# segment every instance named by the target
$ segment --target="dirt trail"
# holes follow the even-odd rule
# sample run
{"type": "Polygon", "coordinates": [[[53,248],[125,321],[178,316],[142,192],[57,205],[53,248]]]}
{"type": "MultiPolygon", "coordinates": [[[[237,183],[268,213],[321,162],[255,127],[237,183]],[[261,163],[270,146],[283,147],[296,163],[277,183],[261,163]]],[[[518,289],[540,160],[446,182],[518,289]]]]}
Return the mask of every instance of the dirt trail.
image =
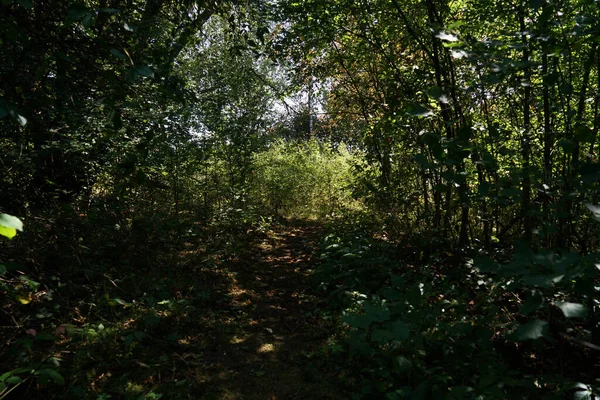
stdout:
{"type": "Polygon", "coordinates": [[[321,233],[317,225],[295,224],[291,226],[278,226],[266,234],[250,239],[249,247],[217,272],[228,277],[213,288],[219,292],[222,300],[211,309],[211,314],[204,323],[204,332],[190,339],[191,351],[195,345],[199,347],[195,353],[186,353],[186,363],[197,366],[195,381],[203,383],[197,397],[211,399],[331,399],[342,398],[339,388],[335,387],[335,371],[325,370],[309,357],[312,352],[320,350],[335,328],[315,312],[323,306],[322,301],[311,288],[308,271],[313,264],[311,258],[321,233]]]}

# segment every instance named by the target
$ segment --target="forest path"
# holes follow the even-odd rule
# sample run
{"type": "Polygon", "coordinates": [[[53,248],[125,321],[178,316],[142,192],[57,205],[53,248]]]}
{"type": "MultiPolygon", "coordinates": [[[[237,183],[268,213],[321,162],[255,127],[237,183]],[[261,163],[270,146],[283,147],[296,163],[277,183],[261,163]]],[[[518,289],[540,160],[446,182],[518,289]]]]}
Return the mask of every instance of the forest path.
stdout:
{"type": "Polygon", "coordinates": [[[196,366],[194,381],[201,383],[200,398],[215,399],[330,399],[341,398],[340,390],[336,386],[335,371],[324,370],[309,358],[312,352],[319,351],[336,328],[321,311],[325,302],[313,291],[310,279],[310,268],[315,265],[311,259],[322,233],[321,226],[297,222],[275,226],[259,235],[250,234],[242,250],[228,261],[222,261],[214,274],[220,275],[212,289],[219,301],[210,308],[210,314],[203,323],[202,331],[190,338],[191,349],[181,356],[185,362],[196,366]]]}

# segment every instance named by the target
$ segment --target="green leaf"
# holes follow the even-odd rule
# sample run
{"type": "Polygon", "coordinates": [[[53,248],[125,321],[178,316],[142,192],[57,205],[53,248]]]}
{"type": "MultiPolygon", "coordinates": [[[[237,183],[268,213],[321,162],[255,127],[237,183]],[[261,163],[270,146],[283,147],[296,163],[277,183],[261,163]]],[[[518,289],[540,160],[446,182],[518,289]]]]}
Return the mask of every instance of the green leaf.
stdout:
{"type": "Polygon", "coordinates": [[[43,369],[39,371],[40,376],[44,376],[49,379],[50,379],[59,385],[64,385],[65,381],[62,375],[59,373],[54,369],[49,368],[47,369],[43,369]]]}
{"type": "Polygon", "coordinates": [[[586,126],[580,126],[575,129],[575,138],[582,143],[593,143],[595,139],[595,136],[593,130],[586,126]]]}
{"type": "Polygon", "coordinates": [[[371,340],[377,343],[384,344],[382,343],[387,343],[393,340],[394,340],[394,336],[392,332],[388,330],[384,329],[377,329],[372,332],[371,340]]]}
{"type": "Polygon", "coordinates": [[[447,96],[443,93],[442,89],[437,86],[434,86],[429,89],[426,92],[429,97],[433,99],[446,104],[450,102],[447,96]]]}
{"type": "Polygon", "coordinates": [[[111,48],[110,51],[111,54],[120,59],[125,59],[127,58],[126,55],[117,49],[115,48],[111,48]]]}
{"type": "Polygon", "coordinates": [[[520,313],[521,313],[526,316],[530,314],[538,309],[542,306],[543,302],[543,297],[539,294],[535,294],[535,295],[529,298],[520,308],[520,313]]]}
{"type": "Polygon", "coordinates": [[[16,230],[12,228],[8,228],[4,226],[0,225],[0,235],[7,237],[8,239],[12,239],[16,234],[17,232],[16,230]]]}
{"type": "Polygon", "coordinates": [[[343,317],[344,322],[348,324],[349,326],[361,329],[366,329],[370,326],[374,319],[367,315],[355,314],[350,314],[352,315],[347,315],[343,317]]]}
{"type": "Polygon", "coordinates": [[[517,341],[521,341],[530,339],[533,340],[543,337],[546,331],[548,324],[547,322],[536,319],[525,324],[521,324],[517,329],[512,335],[513,340],[517,341]]]}
{"type": "Polygon", "coordinates": [[[140,66],[136,68],[136,72],[141,76],[148,77],[152,77],[154,76],[154,72],[153,71],[150,67],[146,66],[140,66]]]}
{"type": "Polygon", "coordinates": [[[380,304],[376,304],[364,303],[363,307],[367,316],[371,318],[373,321],[382,322],[390,320],[390,312],[385,305],[380,304]]]}
{"type": "Polygon", "coordinates": [[[408,107],[407,106],[406,113],[411,116],[422,117],[426,117],[434,115],[434,112],[428,109],[417,103],[412,102],[408,107]]]}
{"type": "Polygon", "coordinates": [[[57,337],[49,333],[41,332],[43,333],[38,333],[35,337],[36,340],[47,341],[54,341],[58,339],[57,337]]]}
{"type": "Polygon", "coordinates": [[[93,26],[95,18],[94,14],[93,14],[90,13],[85,15],[81,22],[83,26],[87,29],[89,29],[93,26]]]}
{"type": "Polygon", "coordinates": [[[562,311],[566,318],[585,318],[587,315],[587,309],[583,304],[566,302],[556,302],[556,306],[562,311]]]}
{"type": "Polygon", "coordinates": [[[21,383],[24,380],[18,376],[12,376],[3,381],[7,384],[9,384],[13,385],[21,383]]]}
{"type": "Polygon", "coordinates": [[[16,230],[21,231],[23,230],[23,225],[22,221],[18,218],[7,214],[0,214],[0,225],[6,227],[12,228],[16,230]]]}
{"type": "Polygon", "coordinates": [[[392,329],[393,335],[395,340],[402,341],[408,339],[410,332],[410,330],[407,324],[402,321],[397,321],[393,323],[392,329]]]}
{"type": "Polygon", "coordinates": [[[18,278],[27,284],[30,288],[32,290],[36,292],[41,284],[31,279],[27,276],[26,275],[22,275],[18,278]]]}
{"type": "Polygon", "coordinates": [[[573,152],[573,151],[575,148],[575,143],[571,140],[567,139],[563,139],[559,141],[558,144],[561,148],[567,152],[573,152]]]}

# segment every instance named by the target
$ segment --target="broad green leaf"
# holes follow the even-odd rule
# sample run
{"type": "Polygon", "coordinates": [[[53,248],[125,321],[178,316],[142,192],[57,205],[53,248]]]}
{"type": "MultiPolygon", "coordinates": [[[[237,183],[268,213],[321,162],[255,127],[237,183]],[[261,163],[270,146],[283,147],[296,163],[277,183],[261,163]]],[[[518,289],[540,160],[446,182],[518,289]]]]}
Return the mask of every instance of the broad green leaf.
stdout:
{"type": "Polygon", "coordinates": [[[560,309],[567,318],[585,318],[587,315],[587,308],[583,304],[566,302],[556,302],[556,306],[560,309]]]}
{"type": "Polygon", "coordinates": [[[422,117],[426,117],[434,115],[434,112],[428,109],[417,103],[413,103],[408,106],[406,110],[406,113],[411,116],[422,117]]]}
{"type": "Polygon", "coordinates": [[[558,145],[562,148],[567,152],[572,152],[575,148],[576,145],[575,142],[569,139],[563,139],[558,142],[558,145]]]}
{"type": "Polygon", "coordinates": [[[55,383],[59,385],[64,385],[65,381],[62,375],[56,371],[57,370],[50,368],[46,368],[48,369],[43,369],[39,371],[40,376],[44,376],[50,379],[55,383]]]}
{"type": "Polygon", "coordinates": [[[148,77],[152,77],[154,76],[154,72],[153,71],[150,67],[146,66],[140,66],[136,68],[136,72],[141,76],[148,77]]]}
{"type": "Polygon", "coordinates": [[[87,29],[89,29],[93,26],[95,19],[95,15],[90,13],[85,15],[81,22],[83,26],[87,29]]]}
{"type": "Polygon", "coordinates": [[[12,239],[17,233],[16,229],[10,228],[0,225],[0,235],[4,236],[10,239],[12,239]]]}
{"type": "Polygon", "coordinates": [[[548,324],[547,322],[536,319],[525,324],[520,325],[517,329],[512,335],[513,339],[517,341],[521,341],[530,339],[533,340],[543,337],[546,331],[548,324]]]}
{"type": "Polygon", "coordinates": [[[410,332],[410,330],[407,324],[402,321],[395,321],[392,327],[393,336],[395,340],[402,341],[408,339],[410,332]]]}
{"type": "Polygon", "coordinates": [[[446,104],[450,102],[447,96],[443,93],[442,89],[437,86],[434,86],[429,89],[426,92],[429,97],[433,99],[441,102],[446,104]]]}
{"type": "Polygon", "coordinates": [[[390,320],[390,311],[384,305],[378,304],[374,304],[366,303],[363,305],[364,311],[365,309],[366,316],[370,317],[373,321],[382,322],[390,320]]]}
{"type": "Polygon", "coordinates": [[[539,294],[535,294],[535,295],[528,298],[526,302],[520,307],[520,311],[523,315],[527,316],[541,307],[543,303],[543,297],[539,294]]]}
{"type": "Polygon", "coordinates": [[[24,380],[18,376],[10,376],[4,381],[6,384],[10,384],[13,385],[21,383],[24,380]]]}
{"type": "Polygon", "coordinates": [[[355,314],[347,315],[343,318],[345,323],[352,327],[363,329],[367,329],[371,324],[373,322],[373,318],[367,315],[355,314]]]}
{"type": "Polygon", "coordinates": [[[0,265],[0,275],[2,275],[6,273],[6,269],[5,265],[1,264],[0,265]]]}
{"type": "Polygon", "coordinates": [[[594,142],[595,138],[595,135],[593,131],[589,127],[585,126],[580,126],[575,129],[575,136],[577,140],[583,143],[590,143],[594,142]]]}
{"type": "Polygon", "coordinates": [[[478,256],[474,261],[473,265],[481,271],[481,272],[486,273],[494,273],[498,271],[499,267],[497,263],[492,259],[488,257],[484,256],[478,256]]]}
{"type": "Polygon", "coordinates": [[[111,48],[110,51],[111,54],[120,59],[125,59],[127,58],[126,55],[117,49],[115,48],[111,48]]]}
{"type": "Polygon", "coordinates": [[[382,344],[394,340],[394,336],[393,332],[390,331],[385,329],[377,329],[373,331],[371,338],[374,342],[382,344]]]}
{"type": "Polygon", "coordinates": [[[23,225],[22,221],[18,218],[7,214],[0,214],[0,225],[3,226],[15,229],[19,231],[23,231],[23,225]]]}
{"type": "Polygon", "coordinates": [[[73,4],[68,7],[67,13],[67,18],[66,23],[72,23],[80,21],[87,15],[89,15],[90,11],[87,7],[81,4],[73,4]]]}

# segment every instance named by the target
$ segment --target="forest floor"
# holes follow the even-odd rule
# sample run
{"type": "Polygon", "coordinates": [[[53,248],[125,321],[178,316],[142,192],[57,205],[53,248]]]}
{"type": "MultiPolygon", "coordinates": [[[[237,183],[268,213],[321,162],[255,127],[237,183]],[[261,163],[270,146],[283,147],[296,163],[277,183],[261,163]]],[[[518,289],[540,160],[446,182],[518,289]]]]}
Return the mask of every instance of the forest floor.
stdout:
{"type": "Polygon", "coordinates": [[[209,312],[204,321],[198,321],[197,331],[187,335],[186,344],[178,354],[179,360],[194,377],[193,381],[201,384],[196,394],[209,399],[339,399],[342,393],[336,386],[336,372],[326,370],[317,360],[311,361],[314,355],[318,355],[328,339],[337,329],[334,321],[327,316],[325,300],[311,289],[310,270],[314,265],[313,256],[322,233],[320,226],[304,222],[275,225],[263,233],[251,232],[245,245],[232,259],[217,261],[218,268],[202,268],[197,275],[206,282],[212,282],[212,298],[219,300],[208,308],[209,312]]]}
{"type": "Polygon", "coordinates": [[[0,332],[6,340],[0,341],[0,372],[12,371],[5,376],[22,374],[8,398],[124,399],[198,399],[217,400],[330,399],[341,398],[339,372],[343,369],[329,359],[326,345],[340,330],[338,314],[329,307],[324,294],[317,293],[311,280],[311,269],[317,265],[314,255],[323,232],[322,226],[304,221],[289,221],[251,228],[235,223],[225,227],[194,222],[182,233],[138,236],[133,232],[122,238],[117,234],[105,241],[83,234],[91,244],[74,247],[79,253],[57,248],[57,255],[73,254],[72,258],[50,259],[51,251],[45,249],[46,260],[38,262],[47,271],[54,271],[48,263],[77,266],[60,274],[60,280],[70,283],[68,292],[58,279],[37,273],[44,285],[26,301],[7,301],[0,315],[0,332]],[[51,382],[43,382],[28,374],[38,370],[50,375],[51,382]],[[52,365],[40,360],[54,360],[52,365]],[[93,243],[101,244],[93,251],[93,243]]]}

